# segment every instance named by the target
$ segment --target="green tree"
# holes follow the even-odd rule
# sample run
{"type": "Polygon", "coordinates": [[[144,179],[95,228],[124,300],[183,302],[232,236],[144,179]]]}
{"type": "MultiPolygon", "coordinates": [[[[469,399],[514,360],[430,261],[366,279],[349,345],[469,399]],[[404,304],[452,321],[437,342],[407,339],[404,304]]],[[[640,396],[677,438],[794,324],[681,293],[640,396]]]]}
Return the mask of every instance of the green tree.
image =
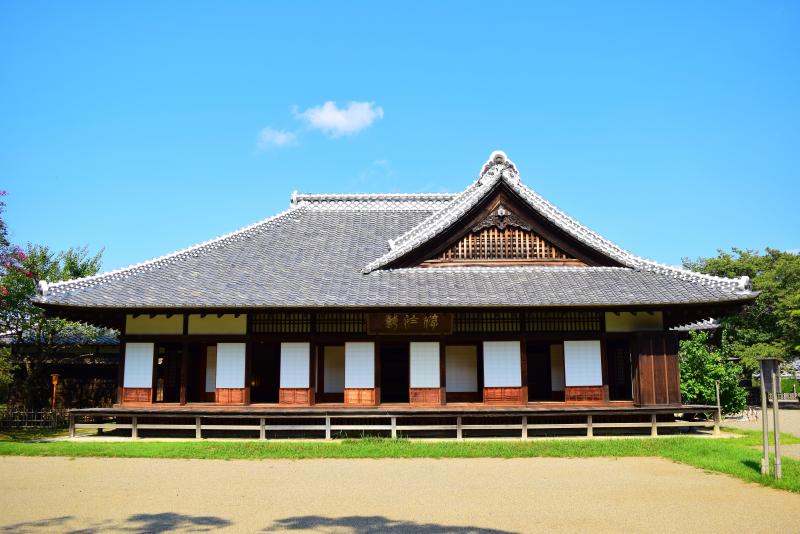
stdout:
{"type": "Polygon", "coordinates": [[[730,253],[720,250],[716,257],[693,260],[683,259],[684,266],[695,271],[713,275],[731,277],[750,276],[753,289],[760,292],[754,303],[746,308],[742,313],[722,319],[721,344],[728,356],[739,358],[745,369],[752,372],[758,368],[758,360],[767,356],[786,360],[800,357],[800,255],[769,248],[762,255],[756,251],[733,248],[730,253]]]}
{"type": "Polygon", "coordinates": [[[25,251],[18,250],[8,257],[0,269],[0,321],[7,336],[14,337],[9,358],[18,395],[17,400],[29,408],[38,408],[48,405],[48,389],[41,386],[48,384],[47,366],[63,346],[65,340],[72,335],[81,335],[91,340],[99,332],[96,328],[58,318],[49,317],[33,302],[38,282],[43,279],[52,282],[96,274],[99,270],[102,252],[90,256],[86,247],[69,249],[62,252],[54,252],[45,246],[28,244],[25,251]],[[23,344],[34,350],[20,350],[23,344]]]}
{"type": "Polygon", "coordinates": [[[716,405],[716,390],[715,383],[718,379],[720,383],[720,400],[723,414],[739,413],[746,405],[747,397],[746,390],[739,385],[742,370],[741,366],[727,359],[723,350],[717,349],[711,345],[708,332],[690,332],[689,339],[680,341],[680,354],[681,391],[683,402],[687,404],[697,404],[716,405]]]}

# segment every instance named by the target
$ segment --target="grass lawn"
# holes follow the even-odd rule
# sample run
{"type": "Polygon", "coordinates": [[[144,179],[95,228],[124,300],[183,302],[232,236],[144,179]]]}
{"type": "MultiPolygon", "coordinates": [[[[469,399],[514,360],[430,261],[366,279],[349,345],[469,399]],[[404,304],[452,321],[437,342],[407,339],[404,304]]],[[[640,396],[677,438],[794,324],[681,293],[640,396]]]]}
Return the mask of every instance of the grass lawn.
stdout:
{"type": "MultiPolygon", "coordinates": [[[[705,439],[696,437],[589,439],[566,439],[515,441],[417,441],[368,438],[329,442],[319,441],[276,442],[240,441],[132,442],[110,442],[34,441],[49,437],[54,433],[0,434],[0,455],[88,457],[109,457],[242,460],[332,458],[459,458],[492,457],[503,458],[548,457],[582,458],[587,457],[661,457],[713,472],[722,473],[764,485],[800,493],[800,461],[783,457],[783,481],[760,475],[760,432],[726,429],[740,436],[727,439],[705,439]]],[[[785,434],[781,438],[784,445],[800,443],[800,438],[785,434]]]]}

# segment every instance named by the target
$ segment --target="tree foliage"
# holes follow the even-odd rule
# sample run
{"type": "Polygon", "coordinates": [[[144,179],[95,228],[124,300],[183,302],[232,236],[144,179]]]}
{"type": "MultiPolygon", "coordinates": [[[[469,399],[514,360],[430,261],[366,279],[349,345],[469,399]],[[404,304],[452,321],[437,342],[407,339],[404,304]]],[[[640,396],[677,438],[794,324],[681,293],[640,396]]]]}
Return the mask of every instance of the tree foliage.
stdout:
{"type": "Polygon", "coordinates": [[[718,379],[720,383],[720,401],[723,413],[728,414],[740,412],[746,405],[747,399],[747,391],[738,384],[743,370],[741,366],[727,359],[723,351],[712,346],[708,332],[690,332],[688,339],[680,342],[680,359],[681,391],[683,402],[687,404],[701,404],[712,405],[716,404],[716,390],[715,383],[718,379]]]}
{"type": "Polygon", "coordinates": [[[37,283],[41,280],[52,282],[93,275],[99,271],[102,251],[90,256],[87,247],[74,247],[57,253],[46,246],[28,244],[24,250],[9,243],[6,224],[2,216],[5,205],[0,201],[0,252],[2,256],[0,266],[0,325],[6,338],[11,338],[11,351],[6,363],[21,391],[21,400],[27,407],[36,408],[47,405],[47,395],[42,393],[42,383],[49,383],[49,377],[45,375],[48,358],[57,353],[65,339],[78,334],[90,340],[99,333],[96,328],[58,318],[47,317],[42,309],[34,304],[37,283]],[[34,350],[19,350],[24,344],[34,350]]]}
{"type": "Polygon", "coordinates": [[[758,359],[766,357],[773,357],[785,360],[800,357],[800,255],[769,248],[762,255],[756,251],[733,248],[730,253],[720,250],[716,257],[693,260],[683,259],[684,266],[695,271],[718,276],[732,277],[747,276],[751,278],[753,289],[760,292],[754,303],[740,314],[722,319],[721,345],[729,356],[739,358],[746,369],[752,372],[758,368],[758,359]]]}

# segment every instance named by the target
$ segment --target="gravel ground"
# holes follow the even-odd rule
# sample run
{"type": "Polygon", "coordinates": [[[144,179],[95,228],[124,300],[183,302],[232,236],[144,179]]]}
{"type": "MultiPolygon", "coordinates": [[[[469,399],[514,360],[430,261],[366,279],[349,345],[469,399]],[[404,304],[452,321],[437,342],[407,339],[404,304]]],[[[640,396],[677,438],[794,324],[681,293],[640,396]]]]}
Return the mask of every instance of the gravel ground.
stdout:
{"type": "MultiPolygon", "coordinates": [[[[800,437],[800,404],[793,402],[791,403],[783,403],[779,412],[780,424],[780,429],[782,433],[788,433],[800,437]]],[[[759,407],[756,411],[759,420],[751,420],[749,421],[736,418],[729,418],[724,420],[723,425],[728,426],[756,430],[762,430],[761,411],[759,407]]],[[[771,433],[773,426],[773,415],[771,407],[768,410],[769,427],[771,433]]]]}
{"type": "Polygon", "coordinates": [[[800,495],[770,489],[656,458],[596,459],[472,459],[241,461],[0,457],[0,532],[135,532],[224,530],[231,532],[288,531],[395,533],[404,532],[430,533],[571,532],[651,531],[662,532],[797,532],[800,527],[800,495]]]}

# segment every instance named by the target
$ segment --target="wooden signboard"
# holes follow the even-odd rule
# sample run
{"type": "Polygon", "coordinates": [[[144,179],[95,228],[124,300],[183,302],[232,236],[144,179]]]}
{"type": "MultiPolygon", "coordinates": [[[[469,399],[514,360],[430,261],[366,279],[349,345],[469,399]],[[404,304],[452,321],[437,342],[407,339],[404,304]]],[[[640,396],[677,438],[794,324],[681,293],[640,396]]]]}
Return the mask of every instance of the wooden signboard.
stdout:
{"type": "Polygon", "coordinates": [[[401,335],[438,334],[451,334],[453,327],[453,315],[445,313],[416,312],[410,313],[373,313],[367,314],[367,327],[369,335],[378,334],[401,335]]]}

